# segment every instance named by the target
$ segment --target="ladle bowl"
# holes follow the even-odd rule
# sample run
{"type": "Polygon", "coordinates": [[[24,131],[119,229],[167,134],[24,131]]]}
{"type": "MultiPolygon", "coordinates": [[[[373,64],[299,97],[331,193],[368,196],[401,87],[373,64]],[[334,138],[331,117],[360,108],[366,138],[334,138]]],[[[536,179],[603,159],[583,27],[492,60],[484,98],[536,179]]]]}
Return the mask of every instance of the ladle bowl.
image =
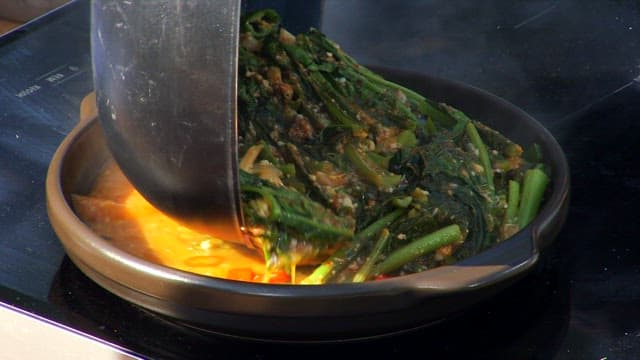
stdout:
{"type": "Polygon", "coordinates": [[[241,232],[242,220],[238,187],[236,109],[237,66],[240,8],[240,0],[181,1],[173,0],[135,1],[119,0],[92,0],[91,46],[95,88],[99,117],[108,148],[123,172],[138,191],[157,208],[188,225],[227,241],[245,242],[241,232]]]}

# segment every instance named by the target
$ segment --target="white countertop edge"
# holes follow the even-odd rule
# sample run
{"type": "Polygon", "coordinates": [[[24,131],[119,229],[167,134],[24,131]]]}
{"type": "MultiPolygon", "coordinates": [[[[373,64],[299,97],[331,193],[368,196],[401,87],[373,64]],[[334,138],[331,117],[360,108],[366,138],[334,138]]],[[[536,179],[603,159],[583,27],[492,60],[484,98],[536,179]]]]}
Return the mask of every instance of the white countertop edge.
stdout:
{"type": "Polygon", "coordinates": [[[77,359],[108,360],[118,360],[143,359],[98,339],[76,331],[63,325],[55,323],[7,304],[0,303],[0,357],[4,360],[55,359],[73,360],[77,359]]]}

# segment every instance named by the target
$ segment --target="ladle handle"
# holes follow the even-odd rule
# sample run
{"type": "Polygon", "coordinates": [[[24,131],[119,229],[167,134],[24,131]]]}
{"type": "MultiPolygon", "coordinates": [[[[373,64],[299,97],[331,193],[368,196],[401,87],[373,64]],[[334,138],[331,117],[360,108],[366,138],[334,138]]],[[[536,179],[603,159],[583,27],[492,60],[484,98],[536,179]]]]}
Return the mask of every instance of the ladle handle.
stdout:
{"type": "Polygon", "coordinates": [[[238,189],[236,107],[238,42],[239,34],[240,0],[158,0],[140,1],[118,0],[92,0],[91,48],[99,119],[105,133],[108,146],[118,164],[137,190],[159,209],[191,226],[225,240],[242,242],[240,202],[238,189]]]}

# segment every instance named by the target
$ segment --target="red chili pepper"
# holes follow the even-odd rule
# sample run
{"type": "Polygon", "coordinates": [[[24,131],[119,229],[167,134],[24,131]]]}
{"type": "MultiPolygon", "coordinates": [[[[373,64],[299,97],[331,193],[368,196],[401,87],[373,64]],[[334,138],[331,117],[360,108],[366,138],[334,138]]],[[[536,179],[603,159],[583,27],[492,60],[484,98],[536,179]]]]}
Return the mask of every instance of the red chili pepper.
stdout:
{"type": "Polygon", "coordinates": [[[291,276],[284,271],[282,270],[278,270],[278,271],[271,273],[269,276],[268,282],[271,283],[290,283],[291,281],[291,276]]]}

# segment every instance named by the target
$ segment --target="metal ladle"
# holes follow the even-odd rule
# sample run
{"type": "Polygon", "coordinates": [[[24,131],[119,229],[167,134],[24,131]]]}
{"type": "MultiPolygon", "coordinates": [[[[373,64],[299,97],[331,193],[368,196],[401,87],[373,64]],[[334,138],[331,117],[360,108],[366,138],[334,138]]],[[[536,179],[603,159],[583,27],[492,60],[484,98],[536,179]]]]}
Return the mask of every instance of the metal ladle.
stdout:
{"type": "Polygon", "coordinates": [[[243,238],[238,177],[237,132],[237,63],[239,34],[240,0],[92,0],[91,48],[98,115],[111,153],[124,173],[138,191],[154,206],[185,224],[224,240],[250,244],[243,238]]]}

